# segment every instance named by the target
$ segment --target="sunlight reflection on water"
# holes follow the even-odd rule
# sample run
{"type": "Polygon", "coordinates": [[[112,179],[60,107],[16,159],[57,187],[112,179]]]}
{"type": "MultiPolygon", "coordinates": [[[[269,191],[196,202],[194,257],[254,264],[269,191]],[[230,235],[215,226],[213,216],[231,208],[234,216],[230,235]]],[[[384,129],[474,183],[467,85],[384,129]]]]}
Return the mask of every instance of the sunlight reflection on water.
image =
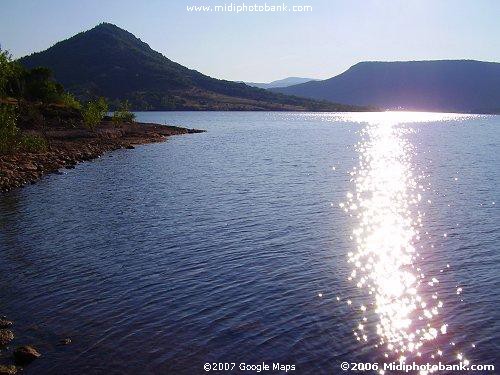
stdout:
{"type": "MultiPolygon", "coordinates": [[[[428,354],[427,362],[443,355],[440,337],[447,334],[448,326],[441,316],[444,308],[436,288],[439,281],[436,277],[426,276],[419,266],[419,261],[423,259],[416,246],[419,241],[425,215],[422,199],[425,175],[412,164],[412,157],[416,151],[414,147],[407,139],[407,135],[414,131],[407,123],[450,120],[470,117],[463,115],[427,113],[390,112],[386,113],[346,115],[352,120],[365,123],[360,133],[362,139],[356,146],[360,164],[350,172],[353,191],[346,194],[346,201],[339,204],[342,209],[356,220],[356,224],[351,238],[355,243],[355,250],[348,254],[348,262],[353,266],[349,279],[368,296],[369,305],[352,306],[360,311],[363,317],[354,331],[355,338],[359,341],[368,341],[369,335],[374,333],[378,337],[376,347],[384,349],[384,357],[402,362],[423,361],[423,353],[428,354]],[[375,314],[374,332],[370,332],[368,323],[371,312],[375,314]],[[420,292],[424,283],[432,289],[430,294],[420,292]]],[[[466,365],[470,364],[463,353],[457,352],[456,359],[466,365]]]]}

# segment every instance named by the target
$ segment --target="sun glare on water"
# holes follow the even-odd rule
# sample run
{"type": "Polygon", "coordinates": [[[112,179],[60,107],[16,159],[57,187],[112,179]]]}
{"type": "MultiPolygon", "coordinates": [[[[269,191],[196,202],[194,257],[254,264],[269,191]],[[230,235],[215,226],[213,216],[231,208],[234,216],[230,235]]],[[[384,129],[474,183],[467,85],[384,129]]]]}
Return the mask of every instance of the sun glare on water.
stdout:
{"type": "MultiPolygon", "coordinates": [[[[424,191],[422,180],[426,177],[411,164],[415,150],[407,135],[413,131],[409,123],[447,120],[461,115],[429,113],[388,112],[384,113],[352,115],[357,121],[365,124],[361,132],[361,140],[356,147],[360,163],[350,172],[353,189],[346,194],[346,201],[339,206],[354,218],[356,224],[351,237],[355,243],[354,250],[348,254],[348,261],[352,265],[350,278],[371,303],[353,307],[360,310],[363,318],[353,333],[358,341],[368,341],[370,333],[366,323],[370,312],[377,340],[377,347],[382,349],[385,357],[403,362],[417,359],[424,353],[433,353],[431,358],[442,356],[440,336],[446,335],[448,326],[441,316],[445,307],[435,288],[431,293],[422,293],[423,282],[428,290],[437,287],[439,280],[434,277],[427,277],[419,267],[420,255],[416,245],[424,228],[422,207],[424,191]]],[[[458,359],[465,363],[469,362],[461,352],[458,359]]]]}

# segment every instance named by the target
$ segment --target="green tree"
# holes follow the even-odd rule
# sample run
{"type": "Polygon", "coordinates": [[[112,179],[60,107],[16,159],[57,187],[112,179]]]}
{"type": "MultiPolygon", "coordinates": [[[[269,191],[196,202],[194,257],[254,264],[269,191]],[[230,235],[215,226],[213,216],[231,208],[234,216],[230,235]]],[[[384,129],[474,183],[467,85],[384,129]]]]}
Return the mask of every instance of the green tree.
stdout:
{"type": "Polygon", "coordinates": [[[128,101],[128,100],[124,101],[120,105],[119,109],[114,112],[113,117],[113,122],[116,123],[130,123],[134,122],[135,118],[135,114],[130,111],[130,105],[128,101]]]}
{"type": "Polygon", "coordinates": [[[6,51],[0,50],[0,96],[4,97],[7,96],[18,99],[18,103],[22,99],[34,101],[41,101],[47,103],[51,103],[60,101],[64,93],[64,89],[62,85],[57,82],[53,79],[51,70],[44,67],[39,67],[28,70],[21,65],[18,61],[12,61],[11,55],[6,51]]]}
{"type": "Polygon", "coordinates": [[[102,96],[98,100],[89,102],[83,107],[82,113],[84,120],[85,125],[91,130],[95,130],[96,126],[100,123],[108,111],[108,105],[106,101],[102,96]]]}
{"type": "Polygon", "coordinates": [[[6,95],[17,99],[19,104],[21,100],[25,97],[26,93],[26,79],[27,71],[20,63],[16,61],[12,61],[10,65],[10,74],[7,82],[6,89],[6,95]]]}
{"type": "Polygon", "coordinates": [[[7,84],[12,74],[12,62],[11,55],[6,51],[0,49],[0,96],[3,97],[6,95],[7,84]]]}

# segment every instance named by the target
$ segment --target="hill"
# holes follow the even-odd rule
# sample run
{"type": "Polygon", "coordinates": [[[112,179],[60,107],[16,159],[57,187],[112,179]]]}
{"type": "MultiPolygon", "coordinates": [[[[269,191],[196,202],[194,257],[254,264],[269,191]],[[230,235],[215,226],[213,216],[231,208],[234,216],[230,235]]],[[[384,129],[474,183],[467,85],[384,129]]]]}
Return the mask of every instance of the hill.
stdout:
{"type": "Polygon", "coordinates": [[[293,77],[288,77],[283,79],[277,80],[267,83],[245,82],[247,85],[260,88],[267,89],[273,88],[286,87],[307,82],[311,81],[315,81],[317,80],[311,78],[293,77]]]}
{"type": "Polygon", "coordinates": [[[461,112],[488,113],[500,112],[500,63],[484,62],[469,60],[441,60],[437,61],[379,62],[364,62],[356,64],[340,75],[323,81],[309,82],[284,88],[271,89],[276,92],[321,100],[344,102],[359,105],[373,105],[383,109],[398,109],[461,112]]]}
{"type": "Polygon", "coordinates": [[[129,100],[133,110],[297,110],[332,111],[363,110],[357,107],[287,96],[248,86],[242,83],[215,79],[183,66],[170,60],[127,31],[108,23],[102,23],[94,28],[57,43],[48,49],[22,58],[18,61],[27,67],[45,66],[52,70],[56,79],[64,85],[67,90],[82,100],[103,96],[109,100],[112,108],[117,106],[119,101],[129,100]]]}

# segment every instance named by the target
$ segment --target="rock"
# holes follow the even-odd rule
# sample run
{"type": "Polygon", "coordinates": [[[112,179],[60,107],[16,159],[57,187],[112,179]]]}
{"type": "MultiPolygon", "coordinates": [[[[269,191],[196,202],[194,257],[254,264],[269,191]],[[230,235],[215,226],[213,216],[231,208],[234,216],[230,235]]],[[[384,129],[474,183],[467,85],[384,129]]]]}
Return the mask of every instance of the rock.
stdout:
{"type": "Polygon", "coordinates": [[[63,338],[65,339],[61,339],[60,342],[61,345],[67,345],[71,343],[72,342],[71,338],[63,338]]]}
{"type": "Polygon", "coordinates": [[[35,348],[29,345],[18,347],[13,354],[15,359],[17,363],[22,364],[27,364],[40,357],[41,355],[35,348]]]}
{"type": "Polygon", "coordinates": [[[12,365],[7,365],[9,366],[4,365],[0,365],[0,375],[13,375],[17,374],[17,370],[16,366],[12,365]]]}
{"type": "Polygon", "coordinates": [[[0,329],[7,328],[11,327],[13,324],[13,322],[8,320],[5,318],[1,318],[0,321],[0,329]]]}
{"type": "Polygon", "coordinates": [[[136,148],[132,145],[128,145],[124,147],[127,149],[134,149],[136,148]]]}
{"type": "Polygon", "coordinates": [[[7,329],[0,329],[0,346],[4,346],[14,339],[14,335],[13,332],[7,329]]]}

